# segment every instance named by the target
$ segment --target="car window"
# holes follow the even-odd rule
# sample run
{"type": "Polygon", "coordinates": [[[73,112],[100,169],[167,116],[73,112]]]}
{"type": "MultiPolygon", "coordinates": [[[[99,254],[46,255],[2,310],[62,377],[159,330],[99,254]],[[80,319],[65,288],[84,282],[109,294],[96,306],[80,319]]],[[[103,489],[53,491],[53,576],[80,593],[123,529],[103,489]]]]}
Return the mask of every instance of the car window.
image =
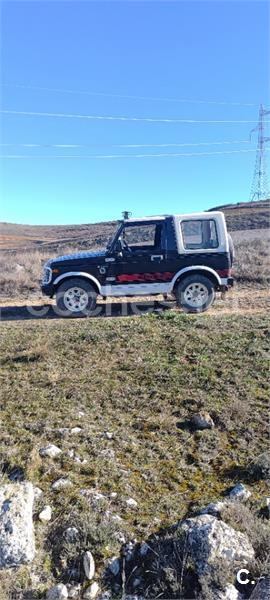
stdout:
{"type": "Polygon", "coordinates": [[[129,247],[134,248],[139,247],[137,248],[144,247],[155,248],[157,244],[160,245],[160,235],[158,235],[160,230],[160,225],[152,224],[147,224],[145,225],[136,225],[128,226],[124,228],[123,236],[125,241],[129,247]]]}
{"type": "Polygon", "coordinates": [[[209,249],[218,247],[218,239],[216,225],[215,221],[212,219],[194,220],[186,220],[181,222],[181,229],[184,247],[186,249],[193,250],[200,249],[209,249]]]}

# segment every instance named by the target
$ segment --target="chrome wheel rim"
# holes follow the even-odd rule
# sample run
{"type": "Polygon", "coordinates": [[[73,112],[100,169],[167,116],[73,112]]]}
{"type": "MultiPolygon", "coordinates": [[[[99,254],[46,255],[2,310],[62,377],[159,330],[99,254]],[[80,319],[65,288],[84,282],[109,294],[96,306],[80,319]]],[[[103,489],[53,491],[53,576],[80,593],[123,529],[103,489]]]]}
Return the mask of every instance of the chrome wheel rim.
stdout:
{"type": "Polygon", "coordinates": [[[207,288],[204,284],[198,283],[193,283],[188,285],[184,292],[184,299],[185,303],[194,308],[199,308],[203,306],[207,300],[209,293],[207,288]]]}
{"type": "Polygon", "coordinates": [[[66,309],[73,313],[80,312],[84,311],[88,304],[88,295],[86,291],[82,288],[76,286],[68,289],[64,294],[63,298],[63,302],[66,309]]]}

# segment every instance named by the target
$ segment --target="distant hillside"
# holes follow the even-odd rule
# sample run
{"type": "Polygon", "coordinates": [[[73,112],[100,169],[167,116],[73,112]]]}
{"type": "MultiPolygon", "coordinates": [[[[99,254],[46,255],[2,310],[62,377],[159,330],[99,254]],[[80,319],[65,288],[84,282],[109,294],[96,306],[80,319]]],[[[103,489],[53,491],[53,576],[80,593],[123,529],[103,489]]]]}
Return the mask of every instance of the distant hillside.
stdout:
{"type": "MultiPolygon", "coordinates": [[[[117,222],[115,221],[110,221],[91,224],[73,225],[38,226],[13,224],[9,223],[0,223],[0,250],[12,250],[37,249],[47,251],[58,251],[68,246],[79,248],[87,248],[91,249],[105,246],[109,237],[113,235],[117,222]]],[[[269,228],[270,206],[270,200],[258,202],[250,202],[218,206],[209,210],[222,210],[225,215],[229,231],[264,229],[269,228]]]]}
{"type": "Polygon", "coordinates": [[[116,222],[108,221],[95,224],[42,226],[12,224],[10,223],[0,223],[0,250],[11,249],[21,250],[25,249],[56,250],[71,245],[84,248],[97,248],[106,245],[108,238],[114,233],[116,226],[116,222]]]}
{"type": "Polygon", "coordinates": [[[219,210],[223,211],[226,217],[227,226],[230,231],[268,228],[270,219],[270,200],[263,201],[259,201],[242,203],[232,204],[220,206],[210,209],[211,211],[215,210],[219,210]]]}

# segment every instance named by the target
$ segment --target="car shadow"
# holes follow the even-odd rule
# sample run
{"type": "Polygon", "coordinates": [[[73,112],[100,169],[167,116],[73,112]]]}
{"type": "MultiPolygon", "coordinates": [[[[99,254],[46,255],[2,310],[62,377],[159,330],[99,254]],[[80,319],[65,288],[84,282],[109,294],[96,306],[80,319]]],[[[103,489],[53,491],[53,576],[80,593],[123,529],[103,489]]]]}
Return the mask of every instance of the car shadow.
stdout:
{"type": "MultiPolygon", "coordinates": [[[[149,313],[158,313],[163,312],[175,306],[175,302],[171,301],[165,301],[161,302],[155,301],[136,302],[132,301],[130,302],[117,302],[98,304],[96,308],[90,315],[80,316],[71,316],[67,318],[71,319],[92,318],[107,318],[139,316],[149,313]]],[[[6,321],[38,320],[55,319],[66,319],[66,317],[58,310],[56,306],[50,304],[38,305],[13,305],[0,307],[0,321],[6,321]]]]}

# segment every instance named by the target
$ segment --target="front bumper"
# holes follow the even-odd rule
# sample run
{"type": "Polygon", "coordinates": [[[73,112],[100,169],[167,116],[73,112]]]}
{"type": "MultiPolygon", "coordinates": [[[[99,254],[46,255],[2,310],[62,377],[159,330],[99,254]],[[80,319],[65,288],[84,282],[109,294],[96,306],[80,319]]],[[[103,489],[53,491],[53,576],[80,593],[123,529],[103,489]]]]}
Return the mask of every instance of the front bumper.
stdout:
{"type": "Polygon", "coordinates": [[[53,285],[51,282],[47,284],[41,284],[41,288],[42,294],[48,297],[52,298],[54,294],[55,290],[53,285]]]}

